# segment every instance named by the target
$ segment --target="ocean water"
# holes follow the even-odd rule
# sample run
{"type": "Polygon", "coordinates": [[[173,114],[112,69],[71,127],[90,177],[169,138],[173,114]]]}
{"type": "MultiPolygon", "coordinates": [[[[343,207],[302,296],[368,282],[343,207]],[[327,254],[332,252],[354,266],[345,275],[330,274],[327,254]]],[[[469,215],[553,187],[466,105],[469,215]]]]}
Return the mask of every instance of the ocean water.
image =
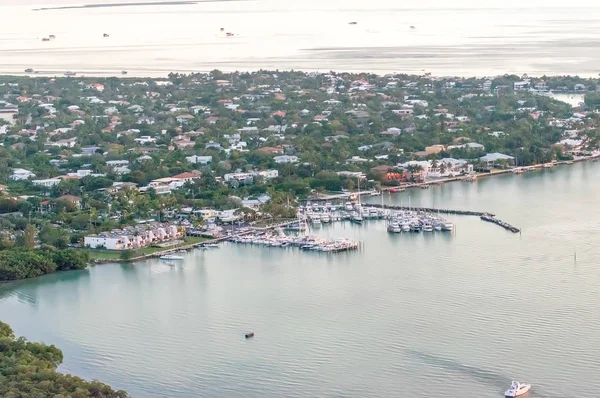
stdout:
{"type": "Polygon", "coordinates": [[[167,1],[160,5],[132,5],[132,0],[110,1],[90,0],[86,3],[102,3],[105,7],[82,8],[86,0],[5,0],[0,3],[0,13],[5,16],[0,33],[0,73],[20,74],[28,67],[46,74],[61,74],[67,70],[89,75],[120,75],[121,71],[128,71],[130,76],[164,76],[170,72],[208,71],[217,68],[222,70],[299,69],[309,71],[357,71],[422,73],[429,72],[436,75],[483,76],[509,73],[537,75],[558,74],[599,75],[600,55],[600,6],[597,2],[580,0],[567,3],[551,3],[539,0],[524,2],[515,0],[478,2],[472,0],[403,2],[392,0],[359,1],[355,0],[302,1],[282,0],[216,1],[181,2],[167,1]],[[40,41],[52,33],[57,38],[49,42],[40,41]]]}
{"type": "Polygon", "coordinates": [[[500,398],[512,379],[533,383],[531,398],[591,398],[600,396],[600,323],[598,319],[600,269],[597,264],[600,221],[598,174],[600,163],[582,163],[521,175],[504,175],[469,183],[459,182],[370,199],[379,202],[489,211],[524,230],[516,235],[473,217],[452,216],[456,233],[389,235],[382,221],[365,222],[363,226],[336,224],[318,229],[323,236],[343,236],[364,242],[361,252],[333,255],[300,252],[294,249],[263,248],[226,244],[219,249],[190,252],[183,263],[172,267],[157,260],[128,265],[101,265],[85,271],[58,274],[0,287],[0,318],[29,339],[55,344],[64,350],[65,361],[61,369],[87,378],[96,378],[131,392],[133,397],[378,397],[397,396],[435,398],[469,396],[480,398],[500,398]],[[245,332],[256,332],[255,339],[244,340],[245,332]]]}

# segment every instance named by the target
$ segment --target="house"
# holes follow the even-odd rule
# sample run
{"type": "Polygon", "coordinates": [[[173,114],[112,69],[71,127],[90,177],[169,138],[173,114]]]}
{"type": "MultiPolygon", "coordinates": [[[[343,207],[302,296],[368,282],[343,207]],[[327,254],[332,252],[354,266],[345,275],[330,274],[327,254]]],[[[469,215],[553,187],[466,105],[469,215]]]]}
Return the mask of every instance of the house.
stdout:
{"type": "Polygon", "coordinates": [[[61,147],[69,148],[73,148],[76,144],[77,138],[75,137],[73,138],[60,140],[55,142],[49,142],[45,143],[45,146],[58,147],[63,148],[61,147]]]}
{"type": "Polygon", "coordinates": [[[186,157],[187,162],[194,164],[198,164],[205,165],[212,163],[212,158],[214,158],[210,155],[208,156],[204,156],[192,155],[194,156],[186,157]]]}
{"type": "Polygon", "coordinates": [[[130,162],[127,160],[108,160],[110,161],[106,161],[106,165],[110,168],[114,167],[125,166],[129,165],[130,162]]]}
{"type": "Polygon", "coordinates": [[[279,164],[288,163],[296,163],[300,160],[299,159],[297,156],[283,155],[279,155],[281,156],[276,156],[272,159],[277,163],[279,164]]]}
{"type": "Polygon", "coordinates": [[[176,117],[177,122],[181,124],[187,124],[189,121],[194,119],[194,116],[187,114],[183,114],[185,115],[180,115],[176,117]]]}
{"type": "Polygon", "coordinates": [[[206,145],[205,143],[205,149],[214,149],[222,151],[223,149],[223,147],[218,143],[213,141],[209,141],[206,145]]]}
{"type": "Polygon", "coordinates": [[[254,173],[254,175],[265,180],[269,180],[273,179],[278,178],[279,174],[278,170],[273,169],[271,170],[265,170],[254,173]]]}
{"type": "Polygon", "coordinates": [[[439,178],[446,177],[450,177],[462,174],[468,174],[473,172],[473,165],[467,162],[467,160],[450,158],[443,158],[438,161],[433,160],[429,162],[430,166],[428,172],[428,177],[439,178]]]}
{"type": "Polygon", "coordinates": [[[88,147],[82,147],[81,150],[83,154],[88,155],[92,155],[96,153],[101,148],[96,146],[90,146],[88,147]]]}
{"type": "Polygon", "coordinates": [[[478,150],[485,150],[485,146],[481,144],[469,142],[464,144],[458,145],[451,145],[447,147],[448,150],[457,149],[478,150]]]}
{"type": "Polygon", "coordinates": [[[89,89],[92,89],[97,91],[99,92],[103,92],[104,90],[104,85],[97,83],[91,83],[87,85],[88,90],[89,89]]]}
{"type": "Polygon", "coordinates": [[[436,154],[441,152],[445,149],[444,145],[438,145],[440,144],[436,145],[429,146],[425,148],[425,152],[427,155],[432,154],[436,154]]]}
{"type": "Polygon", "coordinates": [[[150,143],[155,143],[157,139],[149,136],[142,136],[138,138],[133,139],[135,140],[133,141],[141,145],[142,145],[150,143]]]}
{"type": "Polygon", "coordinates": [[[16,181],[25,180],[36,177],[36,175],[30,171],[25,169],[19,168],[17,168],[13,170],[13,172],[9,178],[12,180],[16,181]]]}
{"type": "Polygon", "coordinates": [[[194,171],[181,173],[170,178],[178,180],[185,182],[191,182],[195,180],[200,180],[201,178],[201,174],[199,171],[195,170],[194,171]]]}
{"type": "Polygon", "coordinates": [[[506,161],[510,163],[514,160],[514,157],[507,155],[499,153],[489,153],[491,154],[486,154],[486,155],[479,158],[481,161],[486,163],[488,167],[492,167],[500,161],[506,161]]]}
{"type": "Polygon", "coordinates": [[[81,208],[81,198],[77,196],[71,195],[64,195],[58,198],[57,197],[57,201],[61,201],[72,205],[79,209],[81,208]]]}
{"type": "Polygon", "coordinates": [[[93,249],[101,248],[111,250],[133,250],[153,245],[161,242],[174,241],[181,239],[185,236],[185,228],[180,226],[164,223],[150,222],[152,223],[141,223],[135,226],[127,227],[121,230],[115,230],[94,235],[89,235],[84,238],[84,245],[93,249]]]}
{"type": "Polygon", "coordinates": [[[60,183],[62,181],[58,178],[51,178],[49,179],[32,180],[32,184],[37,186],[50,187],[54,186],[60,183]]]}
{"type": "Polygon", "coordinates": [[[387,165],[374,166],[376,167],[371,168],[371,172],[379,176],[383,182],[399,181],[400,182],[404,181],[408,181],[408,173],[397,169],[395,167],[387,165]]]}
{"type": "Polygon", "coordinates": [[[402,130],[398,128],[392,127],[393,128],[388,128],[387,130],[380,132],[381,135],[396,136],[400,135],[402,131],[402,130]]]}

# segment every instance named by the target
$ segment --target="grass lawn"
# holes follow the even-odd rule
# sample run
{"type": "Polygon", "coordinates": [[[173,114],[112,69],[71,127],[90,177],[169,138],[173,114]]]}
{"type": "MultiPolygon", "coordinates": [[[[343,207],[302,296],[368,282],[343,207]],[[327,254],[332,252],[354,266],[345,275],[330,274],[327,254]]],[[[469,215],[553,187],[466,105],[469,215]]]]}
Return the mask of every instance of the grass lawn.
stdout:
{"type": "MultiPolygon", "coordinates": [[[[163,248],[155,247],[147,247],[134,251],[132,258],[155,253],[174,249],[182,246],[193,245],[200,243],[208,239],[207,238],[190,236],[184,239],[184,242],[178,245],[163,248]]],[[[120,260],[122,251],[99,249],[82,248],[77,250],[83,250],[88,252],[91,260],[120,260]]]]}

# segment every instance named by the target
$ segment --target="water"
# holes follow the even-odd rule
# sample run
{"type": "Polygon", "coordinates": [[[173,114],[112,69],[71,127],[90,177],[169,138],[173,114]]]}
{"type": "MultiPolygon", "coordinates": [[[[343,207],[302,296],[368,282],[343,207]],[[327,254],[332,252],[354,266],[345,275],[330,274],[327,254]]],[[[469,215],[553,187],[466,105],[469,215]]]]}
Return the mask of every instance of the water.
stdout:
{"type": "MultiPolygon", "coordinates": [[[[82,0],[3,0],[0,11],[11,18],[4,18],[0,38],[1,73],[20,74],[28,67],[50,74],[61,74],[68,69],[90,75],[120,75],[122,70],[129,71],[129,75],[164,76],[170,72],[208,71],[216,68],[230,70],[285,69],[422,73],[426,71],[438,75],[495,75],[509,73],[537,75],[558,74],[598,75],[600,55],[600,5],[592,0],[578,0],[565,4],[555,4],[539,0],[525,2],[514,0],[478,2],[471,0],[457,0],[449,4],[431,0],[409,3],[392,0],[361,1],[357,0],[332,1],[302,0],[207,1],[198,3],[127,7],[80,8],[33,11],[37,7],[69,6],[85,4],[82,0]],[[56,41],[41,42],[50,34],[56,35],[56,41]],[[233,32],[235,37],[226,37],[225,32],[233,32]]],[[[133,3],[133,0],[108,1],[88,0],[88,3],[133,3]]]]}
{"type": "Polygon", "coordinates": [[[134,397],[366,397],[401,396],[437,398],[463,396],[465,391],[475,398],[498,398],[514,378],[533,383],[532,397],[597,397],[600,390],[600,340],[598,316],[600,271],[597,265],[600,220],[598,175],[600,163],[581,163],[518,176],[508,175],[395,194],[389,202],[418,205],[488,211],[523,229],[521,237],[473,217],[452,216],[457,233],[390,235],[381,221],[366,222],[363,226],[340,224],[322,227],[319,233],[328,236],[343,236],[365,242],[363,251],[336,255],[300,252],[294,249],[264,248],[228,244],[219,249],[189,253],[183,263],[172,267],[158,260],[132,265],[101,265],[85,271],[64,273],[0,287],[0,318],[28,338],[58,345],[66,353],[62,370],[89,378],[96,378],[131,392],[134,397]],[[255,339],[244,340],[244,332],[255,331],[255,339]]]}

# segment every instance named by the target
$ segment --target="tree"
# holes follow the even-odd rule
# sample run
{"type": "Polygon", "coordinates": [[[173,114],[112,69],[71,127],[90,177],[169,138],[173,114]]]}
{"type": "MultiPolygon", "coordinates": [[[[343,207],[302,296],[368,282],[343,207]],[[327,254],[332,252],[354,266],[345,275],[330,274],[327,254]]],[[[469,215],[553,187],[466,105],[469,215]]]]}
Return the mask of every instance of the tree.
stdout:
{"type": "Polygon", "coordinates": [[[29,397],[85,397],[108,398],[128,398],[127,392],[121,391],[114,391],[108,386],[96,381],[88,382],[78,377],[59,373],[55,370],[63,362],[63,353],[53,345],[49,346],[39,343],[29,342],[23,338],[16,338],[10,326],[0,321],[0,365],[0,396],[8,398],[29,397]]]}
{"type": "Polygon", "coordinates": [[[17,239],[17,246],[27,248],[33,248],[35,245],[35,239],[36,229],[34,225],[28,224],[25,229],[22,233],[17,239]]]}

